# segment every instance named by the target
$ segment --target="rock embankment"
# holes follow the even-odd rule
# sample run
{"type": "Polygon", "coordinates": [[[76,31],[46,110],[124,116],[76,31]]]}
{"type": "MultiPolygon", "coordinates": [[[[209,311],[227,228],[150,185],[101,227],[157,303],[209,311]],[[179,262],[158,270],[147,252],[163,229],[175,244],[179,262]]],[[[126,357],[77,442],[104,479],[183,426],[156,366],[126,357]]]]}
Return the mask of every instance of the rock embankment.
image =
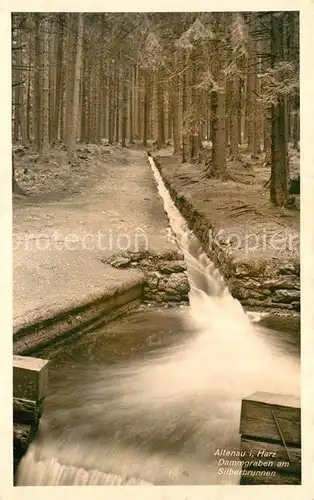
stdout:
{"type": "Polygon", "coordinates": [[[274,313],[298,313],[300,309],[300,265],[298,243],[298,225],[295,214],[282,216],[277,209],[271,206],[260,186],[246,186],[232,182],[223,182],[206,178],[199,165],[179,165],[179,159],[167,156],[155,158],[155,163],[172,198],[191,229],[200,241],[205,251],[224,277],[233,296],[249,309],[274,313]]]}
{"type": "Polygon", "coordinates": [[[224,270],[228,272],[229,278],[228,282],[229,288],[234,297],[238,298],[242,304],[254,308],[270,309],[286,311],[300,311],[300,271],[299,262],[283,261],[271,259],[267,262],[267,258],[261,262],[257,262],[252,259],[248,261],[238,259],[228,263],[227,262],[224,270]]]}
{"type": "Polygon", "coordinates": [[[106,264],[109,264],[116,268],[135,268],[139,269],[144,273],[145,279],[144,290],[142,298],[145,303],[158,304],[164,303],[176,305],[182,302],[186,303],[188,300],[189,286],[186,269],[186,265],[182,253],[178,250],[171,250],[162,252],[152,253],[148,251],[132,252],[131,251],[121,252],[102,261],[106,264]]]}
{"type": "Polygon", "coordinates": [[[13,438],[14,454],[13,458],[14,472],[15,477],[20,462],[37,433],[39,426],[40,419],[43,413],[45,396],[47,395],[48,381],[48,361],[44,359],[32,358],[33,357],[13,356],[13,438]]]}

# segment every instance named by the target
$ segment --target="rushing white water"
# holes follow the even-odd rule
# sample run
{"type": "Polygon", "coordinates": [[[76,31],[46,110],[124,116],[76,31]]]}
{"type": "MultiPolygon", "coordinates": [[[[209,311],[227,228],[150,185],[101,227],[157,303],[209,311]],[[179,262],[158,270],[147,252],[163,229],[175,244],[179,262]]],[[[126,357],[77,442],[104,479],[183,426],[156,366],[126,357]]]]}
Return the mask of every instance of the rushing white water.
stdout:
{"type": "Polygon", "coordinates": [[[180,345],[170,348],[141,361],[117,367],[89,366],[68,368],[64,375],[60,370],[60,380],[55,391],[47,400],[39,437],[22,461],[18,476],[18,485],[111,484],[237,484],[239,476],[219,476],[214,452],[218,448],[235,449],[239,447],[239,423],[242,398],[258,391],[299,395],[299,365],[297,360],[268,343],[262,328],[250,320],[238,301],[231,296],[219,272],[209,260],[172,201],[158,171],[150,157],[152,168],[176,241],[184,253],[190,285],[190,306],[185,318],[194,332],[193,336],[180,345]]]}
{"type": "MultiPolygon", "coordinates": [[[[198,334],[173,361],[176,365],[169,364],[169,372],[181,381],[183,373],[189,372],[188,380],[183,384],[182,391],[208,391],[213,395],[213,390],[220,394],[226,394],[238,406],[239,399],[256,391],[269,391],[295,395],[299,393],[299,366],[295,359],[285,357],[267,344],[261,328],[255,325],[237,300],[232,297],[219,272],[206,255],[197,239],[189,229],[186,222],[176,207],[151,157],[150,161],[157,184],[159,193],[163,200],[176,241],[183,251],[188,270],[188,275],[191,291],[189,298],[191,320],[200,327],[198,334]],[[208,384],[208,380],[216,380],[215,388],[208,384]]],[[[152,379],[156,380],[161,394],[164,396],[165,389],[161,389],[160,377],[151,375],[152,379]]],[[[175,397],[176,390],[173,383],[168,390],[175,397]]],[[[167,378],[165,366],[161,370],[167,378]]],[[[148,392],[152,393],[151,387],[148,392]]]]}

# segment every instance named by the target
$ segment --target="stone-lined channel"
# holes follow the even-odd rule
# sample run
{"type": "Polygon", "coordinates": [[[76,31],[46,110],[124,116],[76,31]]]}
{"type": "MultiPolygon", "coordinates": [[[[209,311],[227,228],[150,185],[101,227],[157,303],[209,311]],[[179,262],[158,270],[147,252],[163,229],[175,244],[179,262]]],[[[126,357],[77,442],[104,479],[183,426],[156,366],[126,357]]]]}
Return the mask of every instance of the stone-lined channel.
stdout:
{"type": "Polygon", "coordinates": [[[152,167],[174,235],[184,255],[190,287],[190,306],[171,309],[154,309],[135,312],[117,322],[87,334],[52,356],[50,378],[50,393],[47,398],[38,436],[21,463],[17,480],[18,485],[163,484],[238,484],[239,475],[219,475],[215,451],[219,448],[234,450],[239,446],[239,423],[241,399],[258,390],[290,394],[299,394],[299,356],[298,327],[291,319],[282,324],[268,319],[267,329],[262,323],[252,322],[239,303],[231,296],[218,271],[203,252],[200,245],[175,207],[153,162],[152,167]]]}

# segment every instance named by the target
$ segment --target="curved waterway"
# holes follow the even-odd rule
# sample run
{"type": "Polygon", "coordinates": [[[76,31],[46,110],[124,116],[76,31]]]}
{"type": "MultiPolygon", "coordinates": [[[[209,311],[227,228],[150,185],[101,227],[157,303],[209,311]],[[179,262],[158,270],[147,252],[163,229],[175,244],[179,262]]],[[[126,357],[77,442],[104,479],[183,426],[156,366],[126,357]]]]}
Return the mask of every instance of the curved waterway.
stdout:
{"type": "Polygon", "coordinates": [[[266,391],[284,394],[299,395],[299,325],[292,320],[264,318],[246,314],[239,303],[230,294],[219,272],[209,260],[173,203],[151,158],[152,169],[170,222],[173,237],[184,253],[190,285],[190,306],[176,309],[155,309],[138,311],[97,331],[87,334],[55,355],[51,362],[50,387],[38,436],[21,462],[17,477],[17,485],[32,485],[153,484],[239,484],[240,475],[218,475],[217,449],[238,450],[241,399],[257,391],[266,391]]]}

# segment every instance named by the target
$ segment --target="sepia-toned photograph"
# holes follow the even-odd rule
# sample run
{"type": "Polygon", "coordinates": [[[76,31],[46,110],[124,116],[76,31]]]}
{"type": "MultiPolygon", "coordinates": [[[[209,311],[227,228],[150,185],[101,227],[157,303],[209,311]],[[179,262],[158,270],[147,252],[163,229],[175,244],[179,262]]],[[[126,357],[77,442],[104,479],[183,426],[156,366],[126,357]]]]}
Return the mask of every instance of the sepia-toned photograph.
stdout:
{"type": "Polygon", "coordinates": [[[11,12],[13,252],[13,486],[178,485],[301,485],[300,268],[300,156],[299,11],[192,12],[11,12]]]}

